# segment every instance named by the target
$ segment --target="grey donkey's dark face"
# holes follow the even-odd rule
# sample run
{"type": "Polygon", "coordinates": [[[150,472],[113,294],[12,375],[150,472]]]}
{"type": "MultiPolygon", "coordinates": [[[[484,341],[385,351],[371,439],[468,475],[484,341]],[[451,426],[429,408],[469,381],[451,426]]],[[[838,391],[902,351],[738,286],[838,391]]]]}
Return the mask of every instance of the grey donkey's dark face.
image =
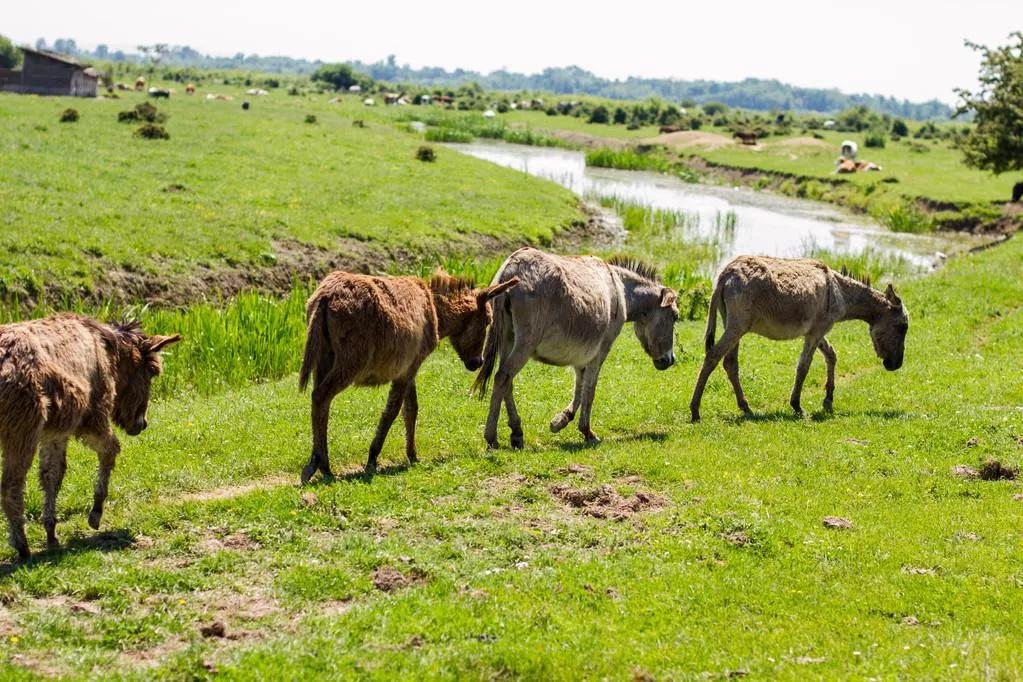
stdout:
{"type": "Polygon", "coordinates": [[[658,304],[637,317],[634,322],[634,330],[639,341],[644,350],[653,360],[656,369],[665,370],[675,364],[674,347],[674,326],[679,317],[676,292],[669,288],[662,287],[658,304]]]}
{"type": "Polygon", "coordinates": [[[875,352],[881,360],[886,370],[891,371],[898,370],[903,365],[905,341],[909,326],[909,318],[905,306],[890,284],[885,295],[887,306],[880,316],[870,324],[870,333],[875,352]]]}

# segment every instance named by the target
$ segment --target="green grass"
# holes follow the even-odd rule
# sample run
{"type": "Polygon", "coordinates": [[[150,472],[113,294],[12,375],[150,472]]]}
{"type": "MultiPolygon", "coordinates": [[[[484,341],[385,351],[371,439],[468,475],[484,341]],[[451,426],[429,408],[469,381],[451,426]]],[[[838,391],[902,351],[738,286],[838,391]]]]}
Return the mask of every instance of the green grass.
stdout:
{"type": "MultiPolygon", "coordinates": [[[[546,242],[580,215],[575,197],[566,189],[457,153],[440,150],[435,164],[423,164],[413,158],[420,139],[395,128],[390,114],[362,106],[349,97],[340,105],[327,104],[327,97],[291,97],[278,90],[266,97],[252,97],[252,110],[241,110],[239,92],[232,103],[178,95],[157,105],[168,114],[169,141],[132,138],[133,126],[116,123],[117,112],[132,108],[142,97],[127,93],[117,100],[75,100],[82,118],[72,126],[57,123],[67,99],[0,94],[0,155],[5,161],[0,196],[0,297],[36,298],[43,289],[54,295],[102,295],[116,291],[123,276],[139,277],[152,282],[178,282],[198,271],[233,270],[244,273],[281,265],[283,252],[323,250],[357,262],[366,251],[383,259],[395,251],[413,254],[445,248],[475,254],[481,238],[499,242],[546,242]],[[316,126],[303,123],[308,113],[318,116],[316,126]],[[355,119],[365,120],[364,129],[351,125],[355,119]]],[[[294,265],[301,273],[302,257],[294,265]]]]}
{"type": "Polygon", "coordinates": [[[586,119],[560,115],[556,116],[547,116],[544,112],[518,110],[505,113],[500,115],[501,119],[515,126],[525,126],[545,130],[572,133],[582,133],[589,136],[626,140],[637,140],[654,137],[658,134],[658,126],[646,126],[633,130],[628,130],[626,125],[612,125],[589,123],[586,119]]]}
{"type": "MultiPolygon", "coordinates": [[[[8,676],[27,669],[71,676],[206,677],[208,664],[230,679],[278,675],[398,677],[688,678],[744,670],[757,677],[1013,677],[1023,664],[1019,647],[1021,533],[1015,483],[965,481],[950,475],[949,467],[993,456],[1015,464],[1023,460],[1023,391],[1012,370],[1023,361],[1023,288],[1015,275],[1023,244],[1012,243],[952,262],[935,276],[909,281],[902,291],[913,318],[903,370],[884,373],[859,322],[842,325],[831,336],[840,356],[836,412],[795,421],[786,404],[798,344],[750,339],[742,352],[744,382],[759,418],[740,420],[722,372],[710,381],[700,425],[688,425],[688,396],[700,359],[702,322],[680,323],[681,363],[674,371],[656,373],[629,332],[618,341],[602,373],[593,422],[604,443],[583,449],[573,428],[552,436],[545,423],[571,392],[570,372],[531,363],[515,385],[528,439],[525,452],[484,450],[481,435],[484,406],[466,397],[470,378],[447,348],[427,363],[420,381],[422,464],[410,470],[388,469],[369,483],[357,478],[303,490],[292,484],[308,452],[308,397],[297,392],[293,378],[204,397],[157,401],[147,433],[124,443],[102,536],[84,527],[94,458],[75,445],[60,505],[61,532],[69,548],[4,573],[0,593],[5,606],[0,665],[8,676]],[[555,483],[655,492],[667,505],[620,522],[590,518],[560,504],[548,490],[555,483]],[[374,570],[386,565],[410,576],[411,585],[388,594],[372,587],[374,570]],[[198,627],[220,619],[236,639],[203,639],[198,627]],[[852,531],[827,530],[820,521],[827,514],[850,518],[852,531]],[[592,468],[590,473],[561,472],[569,462],[592,468]]],[[[330,441],[336,469],[362,466],[384,390],[346,391],[335,403],[330,441]]],[[[41,548],[40,495],[33,484],[29,491],[30,542],[41,548]]],[[[396,427],[382,457],[388,467],[401,463],[401,428],[396,427]]],[[[824,368],[814,364],[803,404],[819,402],[824,368]]]]}
{"type": "Polygon", "coordinates": [[[629,149],[616,149],[604,147],[587,151],[585,155],[585,162],[587,166],[613,168],[624,170],[644,170],[660,172],[666,172],[670,169],[670,165],[665,158],[658,154],[645,154],[629,149]]]}

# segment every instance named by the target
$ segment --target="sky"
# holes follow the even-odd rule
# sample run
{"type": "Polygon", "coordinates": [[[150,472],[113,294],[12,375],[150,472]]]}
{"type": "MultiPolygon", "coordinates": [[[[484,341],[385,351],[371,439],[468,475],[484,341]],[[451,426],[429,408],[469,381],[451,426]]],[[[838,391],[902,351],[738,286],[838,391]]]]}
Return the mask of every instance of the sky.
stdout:
{"type": "Polygon", "coordinates": [[[132,0],[50,0],[43,2],[12,2],[0,15],[0,31],[19,44],[70,37],[86,48],[104,42],[114,49],[134,50],[134,46],[159,42],[190,46],[204,53],[282,55],[329,61],[360,60],[371,63],[394,53],[401,64],[491,71],[500,68],[533,74],[549,66],[578,65],[604,77],[670,77],[682,79],[740,80],[747,77],[774,78],[803,87],[836,87],[844,92],[892,95],[917,101],[936,98],[953,104],[955,87],[974,87],[980,58],[963,44],[965,39],[989,45],[1004,44],[1011,30],[1023,30],[1023,0],[861,0],[852,3],[817,0],[654,2],[647,0],[519,0],[497,3],[482,0],[439,0],[414,2],[277,0],[177,0],[149,5],[132,0]]]}

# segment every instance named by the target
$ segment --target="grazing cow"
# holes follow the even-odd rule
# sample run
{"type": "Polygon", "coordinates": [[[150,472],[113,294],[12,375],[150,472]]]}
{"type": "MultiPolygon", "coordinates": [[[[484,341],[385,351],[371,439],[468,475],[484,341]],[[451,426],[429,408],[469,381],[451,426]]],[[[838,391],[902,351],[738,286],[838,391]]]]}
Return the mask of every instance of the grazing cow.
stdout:
{"type": "Polygon", "coordinates": [[[734,133],[733,137],[740,140],[741,144],[748,145],[757,145],[757,137],[756,133],[752,132],[745,132],[742,131],[734,133]]]}
{"type": "Polygon", "coordinates": [[[186,86],[185,90],[187,95],[194,95],[196,91],[196,87],[193,83],[188,83],[186,86]]]}
{"type": "Polygon", "coordinates": [[[1014,185],[1012,193],[1012,202],[1020,202],[1023,198],[1023,182],[1019,182],[1014,185]]]}
{"type": "Polygon", "coordinates": [[[740,409],[747,414],[751,413],[739,381],[739,342],[744,335],[751,332],[776,340],[805,339],[789,404],[801,415],[801,390],[815,351],[819,350],[827,363],[827,379],[824,409],[830,411],[833,405],[836,353],[826,338],[835,323],[854,319],[867,321],[875,352],[887,370],[894,371],[902,367],[909,320],[907,311],[891,284],[883,294],[865,283],[833,270],[817,260],[741,256],[727,264],[719,276],[711,300],[705,336],[706,355],[695,388],[690,406],[693,421],[700,421],[699,407],[708,377],[722,359],[740,409]],[[723,336],[715,342],[716,319],[719,311],[725,322],[723,336]]]}
{"type": "Polygon", "coordinates": [[[858,146],[856,142],[848,140],[846,140],[841,143],[841,157],[855,161],[858,151],[858,146]]]}
{"type": "Polygon", "coordinates": [[[139,77],[135,80],[134,87],[135,91],[139,91],[140,92],[144,90],[146,81],[143,77],[139,77]]]}
{"type": "Polygon", "coordinates": [[[170,91],[166,89],[151,87],[148,91],[149,96],[153,98],[160,98],[169,99],[171,95],[170,91]]]}
{"type": "Polygon", "coordinates": [[[438,272],[429,281],[416,277],[378,277],[338,272],[327,275],[307,302],[308,332],[298,386],[303,390],[313,377],[312,408],[313,447],[311,459],[300,476],[304,484],[319,470],[326,478],[331,476],[328,454],[327,433],[330,405],[334,397],[348,385],[373,386],[391,382],[391,389],[370,448],[365,474],[373,475],[384,440],[399,410],[403,410],[406,430],[406,453],[410,463],[416,463],[415,430],[418,408],[415,378],[421,364],[444,338],[448,337],[467,369],[473,372],[483,364],[482,355],[486,332],[492,316],[489,300],[517,285],[517,279],[483,289],[475,289],[469,281],[438,272]]]}
{"type": "Polygon", "coordinates": [[[111,421],[130,435],[137,435],[147,427],[146,417],[152,379],[161,373],[160,351],[180,340],[180,336],[146,336],[136,322],[107,325],[79,315],[64,314],[44,319],[0,326],[0,444],[3,450],[2,505],[9,524],[10,542],[23,559],[30,554],[24,530],[23,500],[26,477],[37,448],[40,452],[39,478],[44,492],[42,519],[50,548],[60,546],[56,536],[56,500],[66,469],[66,446],[70,437],[78,438],[100,455],[93,505],[88,518],[91,528],[99,529],[110,476],[120,449],[111,421]]]}
{"type": "Polygon", "coordinates": [[[841,158],[837,164],[835,172],[841,174],[855,173],[857,170],[857,163],[851,159],[841,158]]]}
{"type": "Polygon", "coordinates": [[[668,134],[672,133],[681,132],[682,130],[681,126],[675,125],[667,125],[663,126],[660,126],[659,131],[660,134],[668,134]]]}
{"type": "Polygon", "coordinates": [[[502,265],[493,283],[519,280],[520,285],[494,301],[495,317],[484,355],[484,363],[474,384],[482,400],[498,355],[502,361],[495,377],[484,436],[489,448],[498,447],[497,428],[502,402],[506,405],[513,448],[523,448],[524,438],[513,395],[513,380],[530,358],[556,366],[574,366],[576,377],[574,399],[549,422],[552,433],[562,430],[580,412],[578,427],[588,443],[600,442],[590,427],[591,410],[601,366],[625,323],[633,321],[636,336],[658,370],[668,369],[675,361],[673,350],[674,322],[678,319],[677,292],[660,284],[652,268],[632,261],[613,259],[607,262],[595,257],[562,257],[530,248],[516,250],[502,265]]]}

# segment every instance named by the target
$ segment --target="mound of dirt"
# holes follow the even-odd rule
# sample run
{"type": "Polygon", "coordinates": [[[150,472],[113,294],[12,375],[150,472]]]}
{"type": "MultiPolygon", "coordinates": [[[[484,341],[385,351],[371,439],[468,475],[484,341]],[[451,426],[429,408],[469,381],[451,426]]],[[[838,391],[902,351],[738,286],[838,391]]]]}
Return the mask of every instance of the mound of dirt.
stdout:
{"type": "Polygon", "coordinates": [[[584,514],[596,518],[620,521],[628,518],[640,512],[665,506],[668,502],[662,497],[652,493],[638,492],[628,497],[623,497],[612,487],[606,484],[592,489],[576,488],[562,484],[550,487],[550,493],[571,507],[579,509],[584,514]]]}
{"type": "Polygon", "coordinates": [[[388,565],[383,565],[375,570],[372,575],[372,581],[375,588],[385,592],[391,592],[425,582],[426,576],[421,571],[415,570],[409,574],[404,574],[393,567],[388,565]]]}
{"type": "Polygon", "coordinates": [[[664,134],[644,141],[649,143],[665,145],[677,149],[687,149],[697,147],[706,150],[712,150],[727,146],[731,146],[735,144],[733,140],[725,136],[715,133],[690,130],[664,134]]]}
{"type": "Polygon", "coordinates": [[[1006,480],[1015,480],[1019,474],[1019,466],[1005,464],[996,459],[987,459],[980,468],[979,474],[980,478],[985,481],[1006,480]]]}

